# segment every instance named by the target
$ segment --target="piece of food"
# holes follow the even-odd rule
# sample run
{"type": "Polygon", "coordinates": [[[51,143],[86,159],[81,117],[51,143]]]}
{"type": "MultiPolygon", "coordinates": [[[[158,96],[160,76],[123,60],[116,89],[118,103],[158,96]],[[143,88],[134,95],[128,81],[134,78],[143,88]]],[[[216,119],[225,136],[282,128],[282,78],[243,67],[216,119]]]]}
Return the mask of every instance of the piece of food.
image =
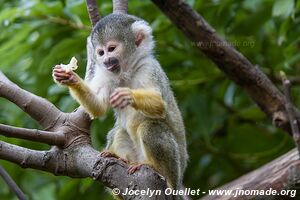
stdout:
{"type": "Polygon", "coordinates": [[[59,65],[63,68],[61,69],[64,69],[67,73],[69,72],[77,69],[78,68],[77,63],[77,59],[74,57],[72,57],[69,64],[66,65],[64,64],[59,65]]]}

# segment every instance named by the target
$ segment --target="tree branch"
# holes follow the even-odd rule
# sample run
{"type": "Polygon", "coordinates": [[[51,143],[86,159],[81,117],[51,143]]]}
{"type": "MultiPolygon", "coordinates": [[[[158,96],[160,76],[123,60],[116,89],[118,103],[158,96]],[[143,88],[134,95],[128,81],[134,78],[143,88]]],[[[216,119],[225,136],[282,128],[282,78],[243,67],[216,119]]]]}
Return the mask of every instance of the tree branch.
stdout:
{"type": "MultiPolygon", "coordinates": [[[[101,182],[108,187],[113,188],[118,188],[121,193],[125,192],[126,188],[138,190],[147,190],[147,188],[154,190],[161,189],[163,192],[167,187],[165,179],[148,167],[144,167],[134,174],[128,174],[127,170],[128,166],[123,162],[114,158],[104,158],[99,156],[99,152],[95,150],[88,144],[81,143],[80,145],[76,145],[65,149],[53,149],[49,151],[36,151],[10,144],[0,141],[0,158],[17,164],[25,168],[31,168],[50,172],[56,175],[64,175],[78,178],[91,177],[101,182]]],[[[163,195],[156,195],[155,198],[160,200],[169,199],[172,197],[163,195]]],[[[129,195],[125,196],[121,196],[125,199],[138,199],[140,196],[132,196],[129,195]]]]}
{"type": "Polygon", "coordinates": [[[0,174],[3,179],[9,187],[16,195],[19,199],[20,200],[27,200],[26,196],[25,195],[22,191],[10,176],[2,166],[0,164],[0,174]]]}
{"type": "MultiPolygon", "coordinates": [[[[212,27],[195,11],[188,4],[181,0],[152,0],[171,20],[198,48],[216,64],[218,68],[224,72],[228,77],[245,90],[256,103],[273,121],[277,126],[291,132],[289,127],[288,118],[284,107],[286,100],[282,94],[272,83],[269,79],[257,66],[253,66],[247,58],[246,58],[226,41],[220,38],[212,27]]],[[[299,111],[295,110],[298,121],[299,121],[299,111]]]]}
{"type": "MultiPolygon", "coordinates": [[[[295,187],[298,185],[300,174],[300,162],[297,150],[294,149],[269,163],[256,170],[245,175],[223,186],[216,189],[217,190],[232,190],[233,195],[237,190],[268,190],[271,188],[279,192],[286,189],[299,189],[295,187]]],[[[232,195],[222,196],[222,200],[230,200],[232,199],[236,200],[253,199],[258,196],[248,196],[242,195],[235,197],[232,195]]],[[[205,196],[202,200],[209,200],[220,199],[220,196],[215,195],[215,196],[209,195],[211,196],[205,196]]],[[[276,199],[281,197],[277,195],[271,196],[271,195],[264,198],[263,196],[259,196],[262,199],[276,199]]]]}
{"type": "Polygon", "coordinates": [[[44,99],[22,89],[12,82],[0,71],[0,97],[4,97],[18,106],[25,112],[27,113],[41,125],[46,129],[51,127],[55,121],[59,119],[63,113],[59,110],[52,104],[48,101],[44,99]]]}
{"type": "Polygon", "coordinates": [[[0,135],[3,135],[7,137],[11,137],[24,139],[39,142],[45,143],[51,145],[64,146],[65,142],[65,136],[64,134],[59,132],[41,131],[42,130],[33,129],[19,128],[2,124],[0,124],[0,135]]]}
{"type": "Polygon", "coordinates": [[[294,114],[293,105],[290,92],[291,87],[291,83],[290,80],[288,80],[284,72],[282,70],[281,72],[282,82],[284,90],[284,93],[287,101],[285,105],[286,112],[287,112],[291,128],[294,141],[297,147],[299,155],[300,155],[300,136],[299,127],[297,121],[297,120],[294,114]]]}
{"type": "Polygon", "coordinates": [[[87,26],[83,25],[85,24],[80,23],[76,23],[72,21],[61,17],[55,16],[44,15],[40,17],[43,18],[49,21],[49,22],[57,24],[71,27],[75,29],[82,29],[90,31],[91,27],[87,26]]]}

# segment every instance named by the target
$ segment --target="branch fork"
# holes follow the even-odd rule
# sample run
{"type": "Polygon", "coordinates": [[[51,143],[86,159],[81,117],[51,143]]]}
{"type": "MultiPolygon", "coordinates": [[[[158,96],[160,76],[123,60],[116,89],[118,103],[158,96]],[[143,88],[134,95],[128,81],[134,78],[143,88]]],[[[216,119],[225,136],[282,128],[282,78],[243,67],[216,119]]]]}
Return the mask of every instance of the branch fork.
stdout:
{"type": "MultiPolygon", "coordinates": [[[[21,128],[8,125],[0,124],[0,135],[17,138],[54,145],[50,150],[44,151],[39,151],[26,148],[11,144],[0,140],[0,159],[6,160],[17,164],[24,168],[31,168],[50,172],[56,175],[60,175],[81,178],[89,177],[101,182],[106,186],[112,188],[118,187],[122,192],[132,184],[136,185],[136,189],[145,190],[148,188],[155,188],[158,184],[162,189],[167,187],[165,180],[153,170],[145,167],[132,175],[127,173],[128,165],[122,161],[114,158],[104,158],[100,156],[100,153],[91,146],[90,130],[91,120],[82,108],[78,108],[74,112],[68,113],[64,113],[58,109],[52,104],[46,100],[22,89],[13,83],[0,71],[0,97],[3,97],[17,105],[39,123],[44,130],[21,128]],[[47,117],[45,117],[44,113],[47,113],[47,117]],[[157,174],[157,176],[152,175],[157,174]]],[[[164,195],[156,198],[159,199],[168,199],[164,195]]],[[[124,199],[133,198],[124,196],[124,199]]]]}

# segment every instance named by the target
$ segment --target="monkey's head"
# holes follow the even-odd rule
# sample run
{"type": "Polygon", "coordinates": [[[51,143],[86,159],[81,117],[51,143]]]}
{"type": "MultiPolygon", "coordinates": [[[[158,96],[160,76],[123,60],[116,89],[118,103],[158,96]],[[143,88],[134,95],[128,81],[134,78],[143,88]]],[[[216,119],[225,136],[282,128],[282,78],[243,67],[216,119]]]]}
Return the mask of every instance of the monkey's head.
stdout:
{"type": "Polygon", "coordinates": [[[91,35],[91,40],[94,48],[96,61],[101,67],[105,67],[109,71],[117,74],[130,68],[130,64],[134,58],[137,59],[152,54],[154,43],[152,35],[152,30],[148,23],[141,19],[134,16],[129,15],[125,14],[110,14],[99,21],[94,28],[91,35]]]}

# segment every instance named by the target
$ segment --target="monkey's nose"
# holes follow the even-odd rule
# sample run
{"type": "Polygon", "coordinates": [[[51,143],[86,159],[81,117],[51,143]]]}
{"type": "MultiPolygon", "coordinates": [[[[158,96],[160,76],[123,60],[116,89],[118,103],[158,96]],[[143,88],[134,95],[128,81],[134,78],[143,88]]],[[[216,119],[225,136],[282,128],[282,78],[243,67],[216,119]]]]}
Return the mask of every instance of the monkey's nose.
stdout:
{"type": "Polygon", "coordinates": [[[104,61],[104,64],[106,68],[110,71],[115,71],[119,69],[120,68],[119,64],[119,60],[117,58],[113,57],[110,57],[104,61]]]}
{"type": "Polygon", "coordinates": [[[107,67],[113,66],[118,64],[119,62],[117,58],[113,57],[110,57],[104,61],[104,65],[107,67]]]}

